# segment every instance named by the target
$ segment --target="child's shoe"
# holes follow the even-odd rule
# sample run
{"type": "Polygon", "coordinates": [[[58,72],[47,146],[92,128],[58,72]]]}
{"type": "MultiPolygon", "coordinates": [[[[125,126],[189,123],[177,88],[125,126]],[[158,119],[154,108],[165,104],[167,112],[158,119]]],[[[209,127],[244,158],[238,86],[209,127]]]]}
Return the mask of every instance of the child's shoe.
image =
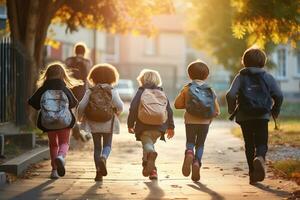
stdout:
{"type": "Polygon", "coordinates": [[[97,171],[96,173],[96,177],[93,179],[97,182],[98,181],[102,181],[103,179],[103,177],[100,171],[97,171]]]}
{"type": "Polygon", "coordinates": [[[143,160],[142,165],[143,169],[142,172],[143,176],[147,177],[147,172],[146,168],[147,164],[147,161],[143,160]]]}
{"type": "Polygon", "coordinates": [[[253,161],[253,165],[254,169],[253,174],[253,179],[255,182],[262,181],[264,180],[265,176],[265,162],[263,158],[264,157],[259,156],[257,158],[256,156],[254,160],[253,161]]]}
{"type": "Polygon", "coordinates": [[[198,160],[194,160],[192,167],[192,175],[191,179],[196,182],[200,180],[200,165],[198,160]]]}
{"type": "Polygon", "coordinates": [[[186,150],[185,154],[184,163],[183,161],[182,171],[183,175],[187,177],[189,176],[191,171],[191,167],[194,157],[193,151],[191,150],[186,150]]]}
{"type": "Polygon", "coordinates": [[[149,179],[152,180],[157,180],[158,178],[157,169],[155,166],[155,169],[153,169],[149,176],[149,179]]]}
{"type": "Polygon", "coordinates": [[[250,185],[254,185],[258,182],[254,179],[253,175],[253,172],[249,172],[249,183],[250,185]]]}
{"type": "Polygon", "coordinates": [[[100,157],[99,164],[99,168],[102,175],[103,176],[107,176],[106,160],[104,157],[100,157]]]}
{"type": "Polygon", "coordinates": [[[64,168],[65,162],[63,156],[57,156],[55,160],[55,163],[57,167],[57,172],[60,177],[64,176],[65,174],[65,166],[64,168]]]}
{"type": "Polygon", "coordinates": [[[157,152],[149,152],[147,155],[147,163],[145,169],[145,173],[142,174],[145,176],[149,176],[151,172],[155,169],[155,161],[157,156],[157,152]]]}
{"type": "Polygon", "coordinates": [[[52,170],[50,176],[51,179],[58,179],[59,177],[59,176],[57,172],[57,170],[52,170]]]}

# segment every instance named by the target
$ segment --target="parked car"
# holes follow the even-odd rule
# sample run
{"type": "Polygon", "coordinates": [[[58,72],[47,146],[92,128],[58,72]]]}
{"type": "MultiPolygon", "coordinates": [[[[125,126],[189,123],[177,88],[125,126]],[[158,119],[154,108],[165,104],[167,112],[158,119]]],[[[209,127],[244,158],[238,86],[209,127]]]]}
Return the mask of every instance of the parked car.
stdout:
{"type": "Polygon", "coordinates": [[[126,79],[120,79],[117,86],[116,87],[122,100],[125,101],[131,101],[134,95],[135,90],[134,89],[134,85],[132,80],[126,79]]]}

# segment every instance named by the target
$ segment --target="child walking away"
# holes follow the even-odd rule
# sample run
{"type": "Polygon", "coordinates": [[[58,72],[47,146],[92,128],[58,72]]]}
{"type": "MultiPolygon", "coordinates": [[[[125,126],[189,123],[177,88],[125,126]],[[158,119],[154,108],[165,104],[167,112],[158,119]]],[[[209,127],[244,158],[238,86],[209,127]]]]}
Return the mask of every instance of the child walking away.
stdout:
{"type": "Polygon", "coordinates": [[[184,115],[186,132],[186,145],[185,156],[182,168],[182,172],[184,176],[189,176],[192,168],[192,177],[191,177],[193,181],[200,181],[200,170],[202,163],[202,157],[204,149],[204,145],[209,128],[212,119],[220,114],[219,105],[215,93],[210,86],[208,86],[205,82],[209,74],[209,69],[207,65],[203,62],[199,61],[194,62],[190,63],[187,69],[189,77],[192,81],[190,83],[184,86],[180,93],[175,100],[175,109],[187,109],[184,115]]]}
{"type": "Polygon", "coordinates": [[[127,122],[128,128],[128,133],[135,133],[137,141],[141,141],[143,146],[143,154],[142,163],[143,169],[142,174],[146,177],[148,177],[152,180],[157,179],[157,169],[155,163],[156,158],[158,154],[155,150],[154,145],[158,138],[165,141],[164,134],[167,133],[168,140],[174,136],[174,130],[173,113],[171,109],[169,101],[166,96],[161,87],[162,84],[160,76],[158,72],[153,70],[143,69],[137,79],[140,86],[136,94],[131,103],[127,122]]]}
{"type": "Polygon", "coordinates": [[[77,105],[77,101],[73,94],[69,88],[83,84],[82,82],[75,79],[70,76],[62,63],[57,62],[49,65],[41,74],[37,83],[37,90],[28,102],[32,107],[39,111],[37,123],[37,127],[48,134],[52,171],[50,177],[53,180],[65,175],[65,158],[69,148],[70,129],[74,126],[75,118],[71,110],[73,108],[77,105]]]}
{"type": "Polygon", "coordinates": [[[229,114],[233,114],[231,118],[235,117],[236,121],[241,127],[243,134],[245,145],[245,152],[249,169],[250,184],[254,184],[259,181],[263,181],[265,177],[265,158],[268,148],[268,122],[271,114],[275,119],[278,117],[283,99],[282,93],[273,77],[263,69],[266,62],[266,55],[262,50],[255,48],[250,48],[244,52],[242,59],[242,63],[244,67],[236,76],[226,96],[229,114]]]}
{"type": "Polygon", "coordinates": [[[113,86],[118,82],[119,75],[115,67],[109,64],[100,64],[93,67],[88,75],[88,79],[89,83],[92,87],[86,91],[86,92],[78,107],[78,119],[83,123],[87,123],[92,133],[94,145],[94,159],[96,170],[96,174],[95,181],[102,181],[103,177],[107,175],[106,162],[111,151],[112,139],[113,133],[119,133],[120,128],[120,124],[117,116],[122,112],[123,108],[123,103],[117,91],[113,86]]]}

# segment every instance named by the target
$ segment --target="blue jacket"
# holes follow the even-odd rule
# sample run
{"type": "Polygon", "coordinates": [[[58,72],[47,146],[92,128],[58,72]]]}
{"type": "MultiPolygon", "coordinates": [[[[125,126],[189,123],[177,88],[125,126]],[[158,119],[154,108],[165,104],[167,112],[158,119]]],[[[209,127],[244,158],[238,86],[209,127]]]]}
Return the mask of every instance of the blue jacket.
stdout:
{"type": "Polygon", "coordinates": [[[158,89],[162,90],[162,88],[151,85],[143,85],[145,86],[139,88],[137,92],[130,105],[129,113],[127,121],[127,125],[129,129],[134,127],[135,132],[136,140],[140,141],[140,137],[143,131],[150,130],[157,130],[161,132],[161,137],[160,139],[165,141],[164,135],[167,129],[174,129],[173,112],[168,101],[167,107],[168,117],[167,121],[164,124],[160,125],[150,125],[142,123],[138,118],[138,110],[142,93],[143,93],[144,89],[158,89]]]}
{"type": "MultiPolygon", "coordinates": [[[[265,71],[264,69],[256,67],[246,67],[248,68],[243,68],[236,76],[233,81],[229,90],[226,95],[226,98],[228,106],[228,110],[229,114],[233,113],[237,105],[238,94],[241,86],[241,82],[242,76],[240,75],[247,74],[256,74],[261,73],[264,79],[268,86],[270,93],[271,96],[274,101],[274,104],[272,108],[272,113],[274,116],[278,116],[280,112],[281,105],[283,101],[283,96],[281,91],[273,76],[265,71]]],[[[256,119],[265,119],[269,120],[270,116],[271,113],[264,114],[260,116],[250,116],[246,113],[245,113],[240,110],[238,110],[236,114],[236,122],[240,122],[245,121],[256,119]]]]}

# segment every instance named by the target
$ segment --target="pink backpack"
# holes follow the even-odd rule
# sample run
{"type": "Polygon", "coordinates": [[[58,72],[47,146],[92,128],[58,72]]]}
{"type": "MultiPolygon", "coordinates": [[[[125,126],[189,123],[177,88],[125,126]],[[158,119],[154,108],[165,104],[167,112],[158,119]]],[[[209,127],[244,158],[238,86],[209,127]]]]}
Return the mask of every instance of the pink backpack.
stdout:
{"type": "Polygon", "coordinates": [[[145,89],[141,96],[138,112],[138,118],[142,123],[152,125],[161,125],[166,122],[167,118],[168,118],[167,109],[168,100],[167,97],[164,92],[158,89],[145,89]]]}

